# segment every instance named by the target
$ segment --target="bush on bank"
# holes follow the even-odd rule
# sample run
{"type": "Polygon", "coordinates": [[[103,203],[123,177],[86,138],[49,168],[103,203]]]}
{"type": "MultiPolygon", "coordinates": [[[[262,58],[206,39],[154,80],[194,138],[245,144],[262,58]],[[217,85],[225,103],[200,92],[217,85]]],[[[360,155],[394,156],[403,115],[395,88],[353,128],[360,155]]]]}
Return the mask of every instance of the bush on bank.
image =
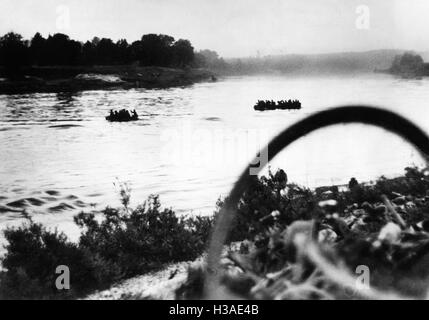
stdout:
{"type": "MultiPolygon", "coordinates": [[[[396,199],[405,202],[419,198],[423,199],[427,197],[428,201],[422,203],[420,208],[414,210],[412,214],[406,215],[405,219],[410,223],[415,223],[429,217],[429,170],[421,170],[415,167],[406,167],[404,175],[392,179],[388,179],[382,176],[373,183],[365,184],[359,183],[354,177],[350,181],[349,186],[340,191],[337,186],[317,188],[313,191],[288,182],[287,175],[283,170],[279,170],[274,173],[269,171],[268,177],[253,177],[250,184],[240,200],[236,208],[237,218],[234,222],[228,238],[229,241],[253,240],[257,235],[262,235],[274,227],[279,227],[283,228],[298,220],[305,220],[322,218],[326,213],[318,206],[319,202],[329,199],[336,200],[335,212],[345,212],[353,205],[357,207],[366,202],[371,205],[381,203],[381,196],[385,195],[391,200],[396,199]]],[[[218,201],[215,215],[219,213],[227,198],[218,201]]]]}
{"type": "MultiPolygon", "coordinates": [[[[205,250],[213,221],[211,217],[177,217],[171,209],[162,209],[157,196],[151,196],[143,205],[133,209],[128,208],[129,198],[126,193],[122,195],[123,208],[119,209],[107,208],[101,212],[101,220],[97,215],[81,213],[75,217],[75,222],[83,229],[78,244],[70,242],[64,234],[49,230],[29,218],[27,223],[17,228],[9,228],[4,232],[8,242],[6,255],[2,260],[3,267],[8,269],[0,275],[0,299],[19,298],[75,298],[95,289],[108,288],[113,282],[160,268],[164,263],[194,260],[205,250]],[[66,265],[70,268],[71,290],[58,291],[55,286],[55,268],[59,265],[66,265]]],[[[229,241],[250,240],[263,249],[270,239],[269,235],[272,230],[282,230],[297,220],[326,219],[327,208],[321,209],[320,202],[330,199],[336,202],[335,211],[342,215],[364,208],[370,211],[375,210],[380,204],[380,197],[384,194],[394,202],[400,203],[413,202],[413,206],[407,207],[403,217],[409,225],[429,218],[429,177],[426,170],[420,170],[416,168],[406,168],[403,176],[392,179],[381,178],[371,184],[361,184],[352,178],[347,189],[341,191],[336,187],[323,187],[313,191],[288,182],[286,174],[282,169],[265,177],[254,177],[246,192],[242,196],[236,209],[237,215],[229,235],[229,241]]],[[[386,221],[381,218],[367,223],[368,233],[382,226],[386,221]]],[[[227,199],[218,201],[214,219],[220,210],[227,199]]]]}
{"type": "Polygon", "coordinates": [[[5,269],[0,278],[0,299],[73,298],[84,294],[92,290],[106,288],[116,281],[159,268],[165,263],[192,260],[196,259],[205,249],[211,226],[211,219],[207,217],[179,217],[170,209],[162,209],[157,196],[151,196],[144,204],[133,210],[126,207],[119,209],[107,208],[101,212],[101,220],[93,214],[81,213],[75,217],[75,221],[83,230],[78,243],[71,243],[63,233],[49,230],[28,218],[27,222],[20,227],[10,228],[5,231],[5,236],[8,243],[6,247],[7,252],[1,262],[5,269]],[[67,265],[70,271],[70,290],[57,290],[55,283],[58,276],[55,272],[58,265],[67,265]]]}
{"type": "MultiPolygon", "coordinates": [[[[288,184],[286,175],[280,171],[275,174],[270,173],[268,178],[254,178],[235,209],[238,218],[232,226],[228,240],[247,240],[229,250],[221,263],[221,281],[225,294],[234,299],[393,299],[427,298],[429,278],[429,171],[406,167],[404,175],[393,179],[381,178],[374,183],[362,184],[352,177],[348,186],[321,187],[313,191],[288,184]],[[367,274],[370,278],[370,287],[366,290],[357,289],[356,284],[362,274],[357,267],[367,267],[367,274]]],[[[203,292],[204,267],[197,266],[188,273],[188,279],[175,291],[178,299],[200,298],[203,292]]],[[[225,202],[220,201],[218,211],[225,202]]]]}

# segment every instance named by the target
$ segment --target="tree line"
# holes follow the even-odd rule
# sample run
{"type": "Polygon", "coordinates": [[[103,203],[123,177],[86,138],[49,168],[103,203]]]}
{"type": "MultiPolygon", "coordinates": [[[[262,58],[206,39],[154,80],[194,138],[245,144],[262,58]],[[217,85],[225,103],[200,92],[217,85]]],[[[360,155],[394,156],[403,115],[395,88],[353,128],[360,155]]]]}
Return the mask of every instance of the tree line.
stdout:
{"type": "Polygon", "coordinates": [[[413,76],[419,76],[428,75],[428,69],[427,71],[428,66],[420,55],[412,52],[406,52],[401,55],[397,55],[394,60],[389,70],[391,73],[398,74],[413,76]]]}
{"type": "Polygon", "coordinates": [[[101,38],[95,37],[90,41],[82,42],[70,39],[68,35],[57,33],[44,38],[40,33],[36,33],[31,40],[24,40],[20,34],[10,32],[0,37],[0,66],[16,70],[23,66],[80,66],[103,65],[120,65],[136,63],[142,66],[180,67],[193,66],[202,67],[223,62],[214,51],[206,50],[195,53],[194,48],[189,40],[182,39],[176,40],[171,36],[160,34],[144,34],[140,40],[129,43],[124,38],[115,42],[108,38],[101,38]]]}

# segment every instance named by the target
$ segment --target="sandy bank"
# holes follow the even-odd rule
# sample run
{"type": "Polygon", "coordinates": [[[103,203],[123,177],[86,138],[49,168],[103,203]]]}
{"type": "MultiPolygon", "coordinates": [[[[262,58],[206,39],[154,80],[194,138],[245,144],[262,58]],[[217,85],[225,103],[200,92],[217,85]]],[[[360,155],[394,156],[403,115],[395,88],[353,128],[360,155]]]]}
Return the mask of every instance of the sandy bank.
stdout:
{"type": "Polygon", "coordinates": [[[197,82],[206,81],[213,81],[215,78],[214,74],[207,70],[203,69],[178,69],[158,67],[116,66],[96,66],[94,67],[44,67],[30,68],[24,71],[25,76],[15,79],[8,79],[2,78],[0,81],[0,94],[11,94],[32,93],[39,92],[43,93],[70,92],[90,90],[126,89],[135,88],[163,88],[179,86],[186,86],[197,82]]]}

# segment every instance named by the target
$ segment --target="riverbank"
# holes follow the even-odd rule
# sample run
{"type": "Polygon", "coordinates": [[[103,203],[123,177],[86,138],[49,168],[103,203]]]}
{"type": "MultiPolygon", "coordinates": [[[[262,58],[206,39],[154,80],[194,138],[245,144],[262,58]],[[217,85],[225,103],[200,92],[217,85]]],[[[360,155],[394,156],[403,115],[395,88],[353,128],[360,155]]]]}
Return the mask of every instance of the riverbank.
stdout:
{"type": "MultiPolygon", "coordinates": [[[[297,299],[422,298],[428,293],[429,284],[429,171],[406,167],[405,175],[391,179],[381,178],[372,184],[360,183],[352,178],[344,190],[328,187],[309,190],[287,181],[287,176],[281,170],[260,178],[254,177],[236,209],[237,217],[230,231],[221,263],[223,268],[219,278],[230,298],[265,299],[297,299]],[[371,287],[365,292],[355,287],[358,266],[370,272],[371,287]]],[[[201,298],[206,243],[212,223],[210,218],[177,218],[172,210],[161,210],[157,198],[153,197],[144,205],[133,210],[128,207],[127,196],[123,194],[123,209],[105,209],[100,223],[94,215],[79,214],[74,221],[84,229],[78,245],[69,242],[65,236],[45,229],[39,225],[32,223],[7,231],[6,236],[9,242],[6,256],[2,261],[8,269],[0,277],[1,298],[38,298],[137,299],[174,299],[201,298]],[[72,291],[59,293],[52,285],[55,281],[54,269],[58,264],[70,266],[74,274],[71,281],[72,291]]],[[[224,202],[219,201],[215,218],[224,202]]]]}
{"type": "MultiPolygon", "coordinates": [[[[429,255],[429,181],[427,171],[422,171],[407,167],[405,175],[394,179],[381,178],[374,184],[359,184],[355,179],[351,179],[348,188],[340,191],[335,187],[320,188],[312,192],[290,184],[285,188],[281,198],[276,198],[276,185],[281,188],[280,173],[255,183],[259,196],[252,192],[243,198],[243,204],[238,209],[238,222],[232,230],[233,237],[245,239],[225,248],[221,262],[222,269],[220,278],[225,294],[222,298],[243,299],[411,299],[427,297],[429,285],[428,259],[429,255]],[[272,204],[279,209],[263,216],[272,204]],[[252,210],[253,206],[250,200],[261,210],[260,214],[252,210]],[[273,191],[273,197],[267,201],[263,200],[267,195],[273,191]],[[284,200],[290,200],[289,207],[284,207],[284,200]],[[294,213],[296,217],[285,217],[285,211],[290,215],[294,213]]],[[[170,265],[161,271],[130,279],[112,286],[110,289],[92,294],[85,299],[198,299],[202,297],[203,272],[207,267],[204,259],[200,257],[197,261],[170,265]]]]}
{"type": "Polygon", "coordinates": [[[22,70],[23,76],[15,79],[0,78],[0,94],[46,93],[69,92],[88,90],[128,89],[135,88],[164,88],[190,85],[197,82],[208,81],[215,81],[216,77],[211,71],[204,69],[179,69],[159,67],[143,67],[132,65],[126,65],[124,66],[103,66],[81,67],[35,67],[27,68],[22,70]]]}
{"type": "Polygon", "coordinates": [[[169,300],[175,300],[175,291],[186,282],[187,277],[187,273],[190,268],[197,268],[204,263],[202,257],[194,261],[175,263],[166,265],[163,269],[131,278],[115,284],[111,287],[105,290],[95,292],[85,297],[84,300],[109,300],[146,299],[169,300]]]}

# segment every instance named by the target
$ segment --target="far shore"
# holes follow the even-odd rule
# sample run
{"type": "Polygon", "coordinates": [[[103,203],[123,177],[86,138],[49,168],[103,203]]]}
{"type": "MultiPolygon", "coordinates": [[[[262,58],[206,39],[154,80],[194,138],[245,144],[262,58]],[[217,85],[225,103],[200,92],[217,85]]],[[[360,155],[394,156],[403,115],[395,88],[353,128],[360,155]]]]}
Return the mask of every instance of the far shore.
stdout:
{"type": "Polygon", "coordinates": [[[216,81],[216,77],[214,73],[206,69],[200,68],[187,68],[183,69],[159,67],[143,67],[132,65],[119,65],[121,66],[61,67],[30,67],[22,70],[22,76],[14,78],[0,77],[0,94],[50,93],[83,91],[86,90],[102,90],[142,88],[162,88],[186,86],[199,82],[208,81],[216,81]]]}

